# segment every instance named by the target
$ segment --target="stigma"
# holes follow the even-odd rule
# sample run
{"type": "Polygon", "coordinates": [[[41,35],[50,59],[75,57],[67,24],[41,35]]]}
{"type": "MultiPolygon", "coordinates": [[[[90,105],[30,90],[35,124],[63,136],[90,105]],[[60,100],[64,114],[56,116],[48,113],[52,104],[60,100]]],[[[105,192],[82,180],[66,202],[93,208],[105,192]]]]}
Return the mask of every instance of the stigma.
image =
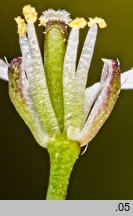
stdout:
{"type": "Polygon", "coordinates": [[[39,18],[40,24],[40,25],[45,26],[48,24],[46,23],[53,22],[60,22],[66,24],[68,24],[69,23],[71,19],[70,18],[70,13],[65,10],[56,10],[58,11],[51,9],[49,9],[43,12],[41,17],[39,18]]]}

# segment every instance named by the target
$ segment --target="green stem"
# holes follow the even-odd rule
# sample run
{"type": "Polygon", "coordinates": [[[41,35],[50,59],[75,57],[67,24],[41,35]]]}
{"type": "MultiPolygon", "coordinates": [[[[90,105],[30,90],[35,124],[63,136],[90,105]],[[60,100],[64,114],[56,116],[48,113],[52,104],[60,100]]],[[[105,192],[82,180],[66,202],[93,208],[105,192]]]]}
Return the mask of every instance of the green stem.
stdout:
{"type": "Polygon", "coordinates": [[[70,175],[72,171],[74,165],[79,155],[80,151],[80,147],[78,143],[74,141],[70,140],[69,140],[63,135],[58,135],[55,140],[50,141],[48,144],[48,151],[50,155],[50,166],[51,164],[50,171],[50,176],[48,190],[46,199],[49,200],[63,200],[66,198],[67,190],[67,189],[69,182],[70,175]]]}

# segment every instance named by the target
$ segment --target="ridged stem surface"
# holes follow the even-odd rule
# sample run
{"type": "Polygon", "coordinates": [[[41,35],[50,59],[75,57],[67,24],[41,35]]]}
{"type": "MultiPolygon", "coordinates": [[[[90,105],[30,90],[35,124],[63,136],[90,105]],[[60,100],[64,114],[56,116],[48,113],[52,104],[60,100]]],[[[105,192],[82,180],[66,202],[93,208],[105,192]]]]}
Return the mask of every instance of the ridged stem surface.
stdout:
{"type": "Polygon", "coordinates": [[[56,139],[48,143],[48,146],[47,146],[50,157],[50,166],[51,164],[50,171],[50,176],[48,189],[47,196],[46,200],[63,200],[66,198],[68,183],[69,185],[69,179],[74,165],[79,155],[80,151],[80,147],[78,143],[74,141],[70,140],[69,140],[63,135],[58,135],[58,137],[56,137],[56,139]]]}

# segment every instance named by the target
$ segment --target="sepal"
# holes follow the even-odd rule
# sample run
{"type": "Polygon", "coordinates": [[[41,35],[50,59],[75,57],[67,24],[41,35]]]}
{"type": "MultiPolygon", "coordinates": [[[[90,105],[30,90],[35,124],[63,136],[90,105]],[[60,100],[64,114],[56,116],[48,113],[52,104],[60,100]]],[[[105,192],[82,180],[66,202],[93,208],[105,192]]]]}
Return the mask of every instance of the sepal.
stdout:
{"type": "Polygon", "coordinates": [[[76,140],[81,144],[81,146],[85,145],[91,141],[96,135],[102,126],[109,116],[117,100],[118,96],[120,92],[121,87],[120,80],[120,71],[119,62],[112,60],[107,59],[103,59],[104,63],[104,65],[101,78],[102,89],[95,103],[85,124],[83,128],[79,134],[75,139],[76,140]]]}
{"type": "Polygon", "coordinates": [[[31,131],[33,135],[40,146],[41,145],[42,147],[46,147],[47,142],[48,140],[48,136],[41,124],[39,117],[35,110],[30,94],[29,89],[29,85],[23,66],[22,59],[23,58],[19,57],[11,61],[11,62],[9,66],[9,92],[10,98],[16,109],[20,115],[31,131]]]}

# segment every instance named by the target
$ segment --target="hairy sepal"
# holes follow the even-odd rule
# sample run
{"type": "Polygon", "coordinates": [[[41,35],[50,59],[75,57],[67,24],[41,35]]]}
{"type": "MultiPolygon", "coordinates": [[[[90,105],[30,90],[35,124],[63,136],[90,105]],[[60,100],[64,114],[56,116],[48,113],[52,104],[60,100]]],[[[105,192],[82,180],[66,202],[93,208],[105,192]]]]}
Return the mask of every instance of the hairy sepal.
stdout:
{"type": "Polygon", "coordinates": [[[118,96],[120,92],[121,87],[120,78],[120,70],[119,63],[116,61],[112,60],[104,59],[104,65],[101,78],[101,82],[102,88],[101,92],[98,97],[94,105],[86,122],[86,123],[83,128],[79,134],[76,138],[76,139],[80,144],[81,146],[85,145],[91,141],[96,135],[106,120],[109,116],[117,100],[118,96]]]}
{"type": "Polygon", "coordinates": [[[40,146],[41,145],[42,147],[46,147],[48,136],[45,131],[41,124],[40,120],[36,112],[30,95],[29,88],[29,84],[25,74],[24,68],[23,67],[22,58],[18,57],[12,61],[9,67],[9,73],[8,71],[9,77],[9,93],[11,100],[15,107],[18,112],[31,131],[34,137],[40,146]]]}

